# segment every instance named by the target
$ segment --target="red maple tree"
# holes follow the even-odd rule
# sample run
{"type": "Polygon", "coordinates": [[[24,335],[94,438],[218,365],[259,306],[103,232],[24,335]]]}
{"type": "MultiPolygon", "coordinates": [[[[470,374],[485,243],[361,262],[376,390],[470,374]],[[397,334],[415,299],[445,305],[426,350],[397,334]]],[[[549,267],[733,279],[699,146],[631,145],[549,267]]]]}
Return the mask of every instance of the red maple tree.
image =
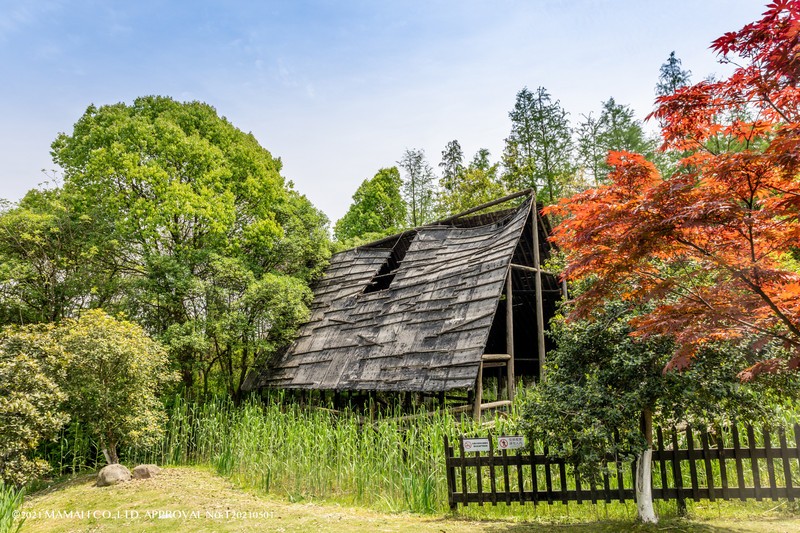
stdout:
{"type": "Polygon", "coordinates": [[[654,302],[652,311],[634,320],[635,336],[670,335],[676,340],[677,350],[667,368],[679,369],[689,365],[703,344],[719,340],[753,339],[756,351],[771,341],[778,341],[786,356],[763,360],[742,371],[742,379],[752,379],[757,373],[800,368],[800,276],[797,260],[800,256],[800,50],[800,0],[780,0],[769,4],[761,19],[714,41],[711,48],[736,68],[726,80],[702,82],[657,99],[653,116],[662,123],[663,148],[684,154],[674,174],[664,177],[641,155],[623,152],[610,153],[607,160],[613,168],[609,184],[585,191],[547,209],[565,218],[551,237],[568,254],[565,275],[572,280],[592,277],[593,283],[576,299],[573,314],[583,316],[608,297],[654,302]]]}

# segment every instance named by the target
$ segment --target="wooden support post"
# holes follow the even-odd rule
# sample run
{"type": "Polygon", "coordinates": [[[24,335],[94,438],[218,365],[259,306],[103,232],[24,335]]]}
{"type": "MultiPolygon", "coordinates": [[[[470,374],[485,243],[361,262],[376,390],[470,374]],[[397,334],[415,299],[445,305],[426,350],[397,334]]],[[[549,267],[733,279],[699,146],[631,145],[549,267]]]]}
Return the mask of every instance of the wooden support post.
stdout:
{"type": "Polygon", "coordinates": [[[564,301],[566,301],[570,298],[568,298],[567,282],[566,278],[563,278],[561,283],[562,293],[562,294],[564,301]]]}
{"type": "Polygon", "coordinates": [[[535,272],[535,289],[536,309],[539,367],[539,377],[540,383],[544,378],[545,350],[544,325],[543,306],[539,241],[539,220],[538,208],[536,200],[536,195],[534,194],[531,209],[533,222],[532,226],[533,236],[533,256],[535,272]]]}
{"type": "Polygon", "coordinates": [[[506,283],[506,320],[507,324],[506,333],[506,341],[507,353],[510,357],[507,361],[507,382],[508,400],[513,401],[515,396],[515,380],[514,357],[514,334],[513,323],[514,319],[513,314],[513,281],[512,277],[513,271],[509,267],[506,283]]]}
{"type": "Polygon", "coordinates": [[[475,394],[473,408],[473,417],[476,421],[480,421],[481,413],[481,409],[483,386],[483,363],[481,362],[479,366],[478,376],[476,381],[475,394]]]}

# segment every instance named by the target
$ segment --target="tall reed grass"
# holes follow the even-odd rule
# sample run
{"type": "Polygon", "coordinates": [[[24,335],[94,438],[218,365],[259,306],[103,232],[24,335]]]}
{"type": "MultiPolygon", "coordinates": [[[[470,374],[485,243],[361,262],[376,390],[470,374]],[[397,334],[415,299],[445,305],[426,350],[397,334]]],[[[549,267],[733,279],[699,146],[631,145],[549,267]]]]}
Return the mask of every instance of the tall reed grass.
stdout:
{"type": "Polygon", "coordinates": [[[24,490],[16,488],[10,485],[6,485],[0,480],[0,532],[4,533],[8,532],[15,533],[19,531],[23,524],[24,520],[15,520],[14,513],[22,506],[24,495],[24,490]]]}
{"type": "MultiPolygon", "coordinates": [[[[208,464],[241,486],[284,495],[292,500],[324,498],[389,510],[429,513],[446,509],[447,495],[444,468],[444,438],[474,433],[480,429],[468,416],[458,417],[443,411],[409,420],[398,419],[396,411],[381,413],[373,421],[348,410],[340,412],[304,407],[278,400],[266,402],[251,400],[237,407],[225,399],[195,405],[176,397],[164,441],[158,449],[131,452],[126,459],[131,462],[154,462],[167,465],[208,464]]],[[[497,418],[500,425],[510,422],[497,418]]]]}
{"type": "MultiPolygon", "coordinates": [[[[468,414],[460,415],[439,411],[412,419],[402,419],[399,407],[377,413],[374,420],[351,410],[336,412],[326,409],[303,407],[279,394],[273,394],[264,400],[254,398],[237,406],[225,398],[194,404],[177,395],[169,407],[170,415],[164,438],[158,446],[148,450],[134,449],[122,450],[122,461],[128,463],[157,463],[163,465],[208,465],[240,486],[283,496],[293,501],[323,499],[395,512],[441,513],[447,511],[444,439],[446,435],[455,443],[458,436],[485,435],[488,429],[475,423],[468,414]]],[[[48,446],[46,456],[57,474],[69,474],[104,464],[96,445],[80,426],[74,425],[64,432],[57,444],[48,446]]],[[[550,520],[557,514],[590,519],[599,512],[586,506],[538,506],[492,507],[492,515],[531,518],[545,516],[550,520]]],[[[526,389],[522,388],[508,416],[497,414],[493,434],[516,434],[520,408],[527,400],[526,389]]],[[[635,515],[635,506],[614,503],[603,506],[604,517],[630,518],[635,515]]],[[[730,461],[725,467],[729,480],[735,477],[730,461]]],[[[654,484],[660,484],[660,471],[656,468],[653,473],[654,484]]],[[[719,466],[715,461],[712,465],[714,478],[719,479],[719,466]]],[[[684,486],[688,486],[689,468],[683,468],[684,486]]],[[[763,460],[757,465],[766,475],[767,463],[763,460]]],[[[535,453],[543,453],[540,443],[535,443],[535,453]]],[[[471,515],[478,511],[471,508],[460,512],[471,515]]],[[[705,471],[698,465],[700,478],[705,480],[705,471]]],[[[574,488],[574,475],[570,475],[570,488],[574,488]]],[[[796,475],[800,464],[791,466],[796,475]]],[[[630,469],[626,467],[626,479],[630,479],[630,469]]]]}

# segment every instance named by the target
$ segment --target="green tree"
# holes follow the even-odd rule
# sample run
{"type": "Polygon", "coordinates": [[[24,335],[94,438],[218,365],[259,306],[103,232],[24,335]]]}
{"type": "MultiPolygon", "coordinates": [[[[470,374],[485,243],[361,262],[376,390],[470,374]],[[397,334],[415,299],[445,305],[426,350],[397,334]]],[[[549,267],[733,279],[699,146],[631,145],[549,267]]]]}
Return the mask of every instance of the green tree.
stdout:
{"type": "Polygon", "coordinates": [[[517,93],[514,109],[508,113],[512,123],[511,133],[505,141],[503,160],[505,171],[503,178],[509,190],[536,189],[542,201],[552,203],[563,195],[566,185],[574,176],[574,166],[572,162],[573,142],[567,113],[561,106],[559,100],[553,101],[545,88],[539,87],[534,94],[526,87],[517,93]]]}
{"type": "Polygon", "coordinates": [[[455,185],[457,180],[464,170],[464,155],[460,143],[456,140],[451,140],[442,152],[442,159],[439,165],[442,171],[442,175],[440,181],[441,189],[446,193],[451,192],[455,185]]]}
{"type": "Polygon", "coordinates": [[[587,115],[583,115],[583,119],[579,125],[577,131],[577,140],[576,145],[577,159],[583,170],[584,174],[590,176],[594,182],[594,185],[598,185],[601,178],[609,172],[604,167],[604,163],[607,153],[607,149],[602,146],[600,140],[602,130],[602,126],[599,120],[590,113],[587,115]]]}
{"type": "Polygon", "coordinates": [[[655,143],[646,137],[641,122],[636,119],[633,110],[627,106],[617,103],[614,98],[610,98],[602,104],[601,112],[597,120],[590,114],[585,116],[578,129],[577,150],[579,162],[587,174],[591,175],[596,186],[606,180],[611,168],[605,161],[609,151],[628,151],[645,154],[652,159],[655,151],[655,143]]]}
{"type": "Polygon", "coordinates": [[[502,182],[498,179],[499,164],[490,162],[490,152],[484,148],[480,148],[468,166],[455,176],[450,189],[443,189],[440,199],[440,209],[443,215],[458,213],[488,202],[503,196],[506,192],[502,182]]]}
{"type": "Polygon", "coordinates": [[[18,206],[0,211],[0,324],[22,324],[54,322],[73,315],[83,308],[105,305],[115,293],[114,241],[103,237],[109,234],[109,228],[102,227],[88,217],[82,217],[71,207],[70,200],[61,189],[44,191],[32,190],[20,202],[18,206]]]}
{"type": "Polygon", "coordinates": [[[52,338],[65,358],[66,364],[65,379],[60,384],[67,396],[67,410],[74,420],[81,422],[97,439],[109,465],[119,461],[118,446],[149,446],[159,442],[163,434],[166,415],[158,394],[165,385],[177,377],[169,368],[167,353],[161,345],[150,338],[139,326],[127,321],[114,319],[100,310],[89,310],[78,319],[67,319],[52,330],[52,338]]]}
{"type": "MultiPolygon", "coordinates": [[[[637,310],[620,301],[611,301],[587,319],[566,321],[560,316],[550,324],[558,348],[548,354],[546,380],[535,387],[523,413],[524,425],[532,439],[545,442],[552,456],[564,458],[572,464],[579,463],[583,478],[595,482],[600,479],[602,458],[609,454],[620,456],[638,456],[638,474],[637,491],[649,488],[649,471],[653,424],[668,425],[686,422],[702,426],[733,420],[768,420],[785,389],[796,390],[796,378],[784,376],[779,380],[745,384],[738,378],[739,366],[751,356],[745,347],[729,343],[707,347],[695,366],[682,373],[662,371],[675,350],[672,341],[664,337],[632,338],[629,322],[639,314],[637,310]]],[[[639,505],[645,500],[637,494],[639,505]]]]}
{"type": "Polygon", "coordinates": [[[433,169],[427,161],[423,150],[407,149],[398,164],[406,173],[402,189],[403,196],[407,206],[410,225],[416,227],[424,224],[432,220],[435,214],[435,206],[436,194],[433,169]]]}
{"type": "Polygon", "coordinates": [[[335,225],[334,232],[336,238],[339,242],[370,234],[378,237],[398,232],[404,225],[407,217],[406,206],[401,194],[402,180],[396,167],[379,169],[373,178],[364,181],[353,195],[353,202],[348,211],[335,225]]]}
{"type": "Polygon", "coordinates": [[[68,419],[60,407],[67,397],[58,385],[63,382],[64,358],[48,335],[50,330],[49,326],[29,326],[24,328],[9,327],[0,332],[0,482],[19,486],[47,472],[50,467],[46,462],[35,457],[35,451],[40,444],[55,437],[68,419]]]}
{"type": "Polygon", "coordinates": [[[655,90],[656,96],[665,96],[670,95],[680,88],[688,86],[691,82],[691,71],[681,69],[682,63],[680,59],[675,56],[675,52],[672,51],[667,60],[660,68],[659,78],[655,90]]]}
{"type": "MultiPolygon", "coordinates": [[[[180,103],[164,96],[138,98],[130,105],[90,106],[69,134],[61,134],[52,145],[54,159],[64,170],[64,195],[70,199],[70,215],[102,229],[100,250],[112,249],[113,253],[103,254],[116,287],[106,307],[111,311],[121,310],[157,338],[164,340],[174,361],[179,365],[185,386],[191,389],[199,378],[208,383],[207,372],[222,373],[221,382],[237,384],[240,366],[252,360],[252,346],[238,342],[217,351],[214,334],[236,309],[238,299],[225,312],[208,300],[219,260],[229,259],[250,273],[245,278],[255,286],[276,276],[292,278],[305,284],[320,275],[328,255],[327,219],[281,177],[281,162],[258,144],[254,137],[235,128],[208,105],[198,102],[180,103]]],[[[276,319],[274,327],[295,322],[276,319]]],[[[284,338],[284,332],[272,332],[269,337],[284,338]]],[[[292,301],[303,300],[304,291],[300,291],[292,301]]]]}

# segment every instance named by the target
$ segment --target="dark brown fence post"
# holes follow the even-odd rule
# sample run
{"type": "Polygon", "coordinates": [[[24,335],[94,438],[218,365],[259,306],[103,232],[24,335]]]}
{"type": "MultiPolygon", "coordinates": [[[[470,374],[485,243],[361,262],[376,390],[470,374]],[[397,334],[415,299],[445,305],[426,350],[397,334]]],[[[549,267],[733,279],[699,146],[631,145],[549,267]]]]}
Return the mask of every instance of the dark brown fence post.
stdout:
{"type": "Polygon", "coordinates": [[[467,506],[469,502],[468,499],[468,488],[466,468],[466,461],[463,437],[459,438],[460,446],[460,458],[461,478],[462,500],[462,505],[467,506]]]}
{"type": "Polygon", "coordinates": [[[783,469],[785,484],[786,496],[789,502],[794,502],[794,494],[792,476],[789,452],[788,448],[785,428],[781,427],[779,431],[781,460],[783,469]]]}
{"type": "Polygon", "coordinates": [[[721,425],[717,427],[716,443],[720,470],[720,479],[722,487],[722,496],[724,500],[729,500],[730,498],[728,486],[727,471],[726,462],[725,464],[726,455],[724,441],[723,427],[721,425]]]}
{"type": "Polygon", "coordinates": [[[752,426],[748,424],[747,430],[749,454],[751,463],[751,469],[753,476],[755,498],[758,501],[762,501],[761,490],[760,474],[757,455],[757,447],[756,447],[754,430],[752,426]]]}
{"type": "Polygon", "coordinates": [[[687,453],[689,460],[690,475],[692,499],[696,502],[700,499],[699,494],[699,483],[697,473],[697,469],[695,461],[696,459],[696,455],[694,447],[693,430],[688,424],[685,431],[687,440],[687,453]]]}
{"type": "Polygon", "coordinates": [[[455,469],[453,453],[453,448],[450,446],[448,438],[446,434],[444,439],[445,449],[445,462],[448,493],[448,502],[450,510],[455,510],[456,504],[454,496],[455,490],[455,474],[454,469],[455,469]]]}
{"type": "Polygon", "coordinates": [[[483,506],[484,502],[484,496],[482,478],[481,466],[482,466],[481,454],[480,450],[475,452],[476,464],[477,482],[478,502],[479,506],[483,506]]]}
{"type": "Polygon", "coordinates": [[[687,509],[683,486],[683,481],[679,456],[680,450],[678,440],[678,429],[673,426],[672,433],[672,437],[673,451],[672,458],[673,476],[676,492],[677,512],[678,516],[687,516],[687,509]]]}
{"type": "Polygon", "coordinates": [[[497,505],[497,492],[496,487],[495,464],[494,446],[493,443],[493,435],[489,432],[489,453],[488,457],[489,465],[488,465],[490,476],[490,486],[492,503],[493,507],[497,505]]]}
{"type": "Polygon", "coordinates": [[[552,478],[551,467],[550,469],[551,463],[549,457],[549,449],[545,445],[543,450],[544,454],[543,462],[545,470],[546,492],[548,505],[553,503],[552,493],[553,494],[552,478]]]}
{"type": "MultiPolygon", "coordinates": [[[[517,468],[518,487],[519,495],[519,500],[521,504],[525,501],[523,468],[522,455],[522,449],[515,451],[515,464],[517,468]]],[[[533,485],[535,494],[536,482],[535,478],[536,474],[535,462],[533,460],[534,457],[535,443],[531,442],[530,444],[531,450],[531,467],[534,479],[533,485]]],[[[533,503],[536,503],[535,498],[533,503]]]]}
{"type": "Polygon", "coordinates": [[[746,499],[744,491],[745,486],[744,477],[744,471],[742,459],[742,454],[740,436],[738,430],[737,422],[732,423],[732,435],[734,454],[737,476],[737,486],[740,500],[745,501],[746,499]]]}
{"type": "Polygon", "coordinates": [[[714,490],[714,482],[710,451],[708,434],[706,428],[701,428],[701,438],[702,452],[706,474],[706,480],[708,492],[708,498],[711,502],[715,501],[714,490]]]}
{"type": "MultiPolygon", "coordinates": [[[[656,428],[656,438],[658,458],[659,458],[658,462],[660,471],[661,489],[661,499],[666,500],[667,499],[667,493],[668,485],[666,469],[666,462],[663,438],[663,432],[660,426],[656,428]]],[[[653,494],[654,500],[656,493],[654,488],[653,494]]]]}
{"type": "MultiPolygon", "coordinates": [[[[504,491],[506,498],[506,504],[510,506],[511,500],[511,495],[509,475],[509,462],[508,460],[507,449],[501,450],[501,454],[503,470],[504,491]]],[[[520,503],[523,501],[520,497],[520,503]]]]}
{"type": "Polygon", "coordinates": [[[771,446],[771,438],[770,431],[764,427],[762,431],[764,442],[764,449],[767,465],[768,476],[770,488],[770,498],[773,500],[777,500],[777,485],[774,466],[775,449],[771,446]]]}

